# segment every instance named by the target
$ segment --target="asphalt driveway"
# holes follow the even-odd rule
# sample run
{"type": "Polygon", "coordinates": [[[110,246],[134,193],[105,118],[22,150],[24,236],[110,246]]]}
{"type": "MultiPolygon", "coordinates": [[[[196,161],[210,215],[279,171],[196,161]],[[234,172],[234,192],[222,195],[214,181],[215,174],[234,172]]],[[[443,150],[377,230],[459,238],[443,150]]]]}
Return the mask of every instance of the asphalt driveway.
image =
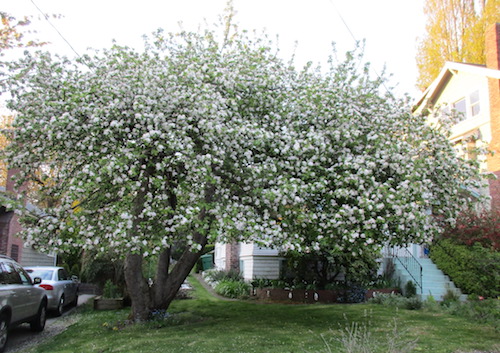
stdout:
{"type": "MultiPolygon", "coordinates": [[[[71,315],[75,310],[74,306],[66,309],[62,316],[56,317],[49,312],[48,317],[44,331],[37,333],[32,332],[30,329],[29,324],[23,324],[15,328],[10,331],[6,350],[4,351],[7,353],[14,353],[40,343],[46,339],[56,335],[64,331],[65,329],[76,321],[76,316],[71,315]]],[[[94,295],[81,294],[78,299],[78,306],[84,303],[94,297],[94,295]]]]}

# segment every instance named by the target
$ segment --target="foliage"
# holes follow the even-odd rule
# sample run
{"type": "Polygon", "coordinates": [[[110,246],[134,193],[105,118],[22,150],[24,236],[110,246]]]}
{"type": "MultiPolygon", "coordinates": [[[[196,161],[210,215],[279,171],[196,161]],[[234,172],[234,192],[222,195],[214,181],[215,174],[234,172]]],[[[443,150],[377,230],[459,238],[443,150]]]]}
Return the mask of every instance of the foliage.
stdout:
{"type": "Polygon", "coordinates": [[[369,283],[369,284],[368,288],[373,289],[394,288],[400,288],[399,281],[395,279],[388,275],[384,272],[384,274],[380,275],[375,278],[373,282],[369,283]]]}
{"type": "Polygon", "coordinates": [[[345,288],[341,293],[337,299],[338,302],[345,303],[360,303],[365,301],[365,296],[366,290],[362,285],[354,283],[347,283],[345,288]]]}
{"type": "Polygon", "coordinates": [[[235,280],[230,280],[226,279],[218,282],[214,288],[216,293],[225,297],[232,298],[244,298],[248,297],[250,293],[251,285],[243,281],[235,280]]]}
{"type": "Polygon", "coordinates": [[[427,17],[426,36],[420,41],[417,56],[417,66],[419,71],[418,86],[423,90],[431,84],[447,61],[485,64],[485,43],[484,34],[488,26],[500,21],[500,0],[481,1],[475,0],[426,0],[424,10],[427,17]]]}
{"type": "Polygon", "coordinates": [[[217,282],[225,280],[243,281],[242,280],[244,279],[239,271],[233,269],[228,271],[222,270],[213,269],[205,272],[205,276],[209,281],[213,282],[217,282]]]}
{"type": "Polygon", "coordinates": [[[15,48],[34,47],[41,46],[48,43],[33,40],[25,41],[25,34],[21,29],[26,26],[30,25],[31,21],[26,17],[21,20],[16,20],[16,18],[4,12],[0,12],[1,21],[0,34],[0,54],[5,50],[15,48]]]}
{"type": "Polygon", "coordinates": [[[407,297],[397,294],[390,293],[390,294],[383,293],[379,293],[374,297],[368,300],[371,303],[384,305],[386,306],[400,308],[410,310],[418,310],[422,308],[423,304],[421,300],[416,296],[411,297],[407,297]]]}
{"type": "Polygon", "coordinates": [[[279,246],[284,250],[309,252],[327,249],[332,254],[370,255],[386,242],[396,245],[412,241],[421,242],[439,233],[444,223],[452,223],[460,207],[476,201],[464,191],[482,186],[477,168],[457,156],[447,137],[420,117],[414,117],[406,103],[380,91],[384,79],[371,79],[358,51],[348,54],[345,62],[331,61],[327,70],[316,70],[309,66],[301,70],[278,58],[268,39],[243,32],[220,40],[217,31],[208,30],[195,33],[166,34],[158,30],[143,53],[116,45],[107,50],[73,60],[40,52],[27,54],[22,60],[6,64],[9,70],[2,84],[11,96],[8,107],[17,112],[12,142],[5,154],[11,166],[20,170],[18,182],[35,181],[39,184],[37,200],[52,199],[58,201],[45,206],[43,215],[23,208],[21,203],[4,196],[4,203],[24,214],[26,243],[44,250],[64,251],[75,247],[126,257],[127,280],[136,320],[145,319],[152,308],[166,308],[207,244],[216,241],[255,240],[266,246],[279,246]],[[168,260],[175,244],[186,244],[177,265],[169,267],[167,260],[159,261],[153,287],[135,274],[142,273],[142,257],[158,254],[168,260]],[[145,291],[154,291],[156,295],[144,296],[145,291]],[[427,215],[431,207],[435,218],[427,215]]]}
{"type": "Polygon", "coordinates": [[[423,311],[396,310],[392,307],[371,304],[301,305],[268,304],[260,305],[246,301],[224,301],[213,297],[194,279],[189,280],[195,289],[195,300],[174,301],[168,312],[169,316],[166,323],[147,322],[140,325],[128,325],[122,328],[114,323],[126,321],[131,310],[109,311],[83,311],[80,306],[73,317],[77,322],[58,335],[32,348],[31,353],[52,353],[73,352],[77,346],[79,352],[143,352],[186,353],[195,351],[201,353],[219,352],[223,353],[236,352],[269,353],[302,352],[307,353],[320,352],[326,349],[322,334],[334,353],[341,352],[341,345],[334,339],[341,339],[341,330],[353,323],[360,325],[367,321],[365,313],[370,313],[369,328],[373,339],[381,343],[386,342],[393,333],[395,319],[402,342],[418,339],[416,351],[421,352],[446,353],[459,351],[470,352],[474,351],[491,352],[498,350],[498,335],[489,324],[478,324],[460,316],[452,316],[446,313],[436,314],[423,311]],[[109,329],[103,330],[103,323],[118,330],[109,329]]]}
{"type": "Polygon", "coordinates": [[[360,283],[366,285],[374,281],[378,265],[377,261],[379,254],[378,250],[355,253],[346,250],[342,251],[325,245],[321,249],[305,253],[297,251],[291,250],[282,255],[286,258],[284,274],[285,278],[293,278],[294,282],[299,283],[313,283],[317,284],[318,289],[323,289],[329,283],[336,280],[337,276],[342,275],[344,283],[360,283]]]}
{"type": "Polygon", "coordinates": [[[254,279],[251,283],[252,287],[261,289],[264,288],[268,288],[272,287],[272,280],[261,278],[257,278],[259,279],[254,279]]]}
{"type": "Polygon", "coordinates": [[[331,331],[330,336],[334,336],[334,338],[327,339],[326,335],[321,335],[326,348],[319,352],[334,353],[333,347],[340,343],[340,352],[349,353],[372,353],[376,352],[399,353],[413,352],[417,344],[417,339],[407,339],[408,330],[400,331],[396,318],[389,326],[390,331],[387,335],[384,340],[374,337],[370,321],[357,322],[347,323],[341,330],[341,337],[337,338],[335,334],[331,331]]]}
{"type": "Polygon", "coordinates": [[[111,298],[110,299],[123,297],[123,295],[119,289],[117,285],[114,284],[111,280],[107,280],[104,285],[102,298],[107,298],[111,298]]]}
{"type": "Polygon", "coordinates": [[[448,304],[442,306],[443,310],[447,313],[465,318],[471,321],[484,324],[491,324],[497,332],[500,332],[500,299],[486,299],[480,300],[470,297],[469,301],[465,302],[456,301],[447,303],[448,304]]]}
{"type": "Polygon", "coordinates": [[[443,239],[435,241],[431,247],[430,255],[433,261],[464,293],[480,295],[486,297],[497,298],[500,294],[500,253],[483,247],[479,243],[469,246],[458,244],[453,239],[443,239]]]}
{"type": "Polygon", "coordinates": [[[472,211],[464,212],[457,218],[456,224],[452,227],[447,227],[442,235],[442,237],[446,239],[451,239],[456,243],[471,246],[477,243],[481,244],[484,248],[499,251],[500,249],[500,210],[494,209],[490,210],[484,210],[480,213],[472,211]]]}
{"type": "Polygon", "coordinates": [[[422,304],[422,308],[427,311],[432,312],[438,312],[441,310],[440,303],[438,303],[435,299],[433,295],[428,295],[426,299],[422,304]]]}
{"type": "Polygon", "coordinates": [[[459,301],[460,300],[460,296],[457,293],[457,292],[450,289],[447,289],[446,293],[443,295],[441,305],[446,306],[448,306],[459,301]]]}
{"type": "Polygon", "coordinates": [[[81,271],[80,273],[81,281],[95,284],[102,288],[108,280],[119,285],[122,289],[124,287],[123,266],[123,261],[111,258],[103,254],[99,254],[94,251],[85,251],[81,258],[81,271]]]}
{"type": "Polygon", "coordinates": [[[408,281],[405,285],[405,289],[404,293],[407,298],[409,298],[415,296],[417,291],[416,287],[413,281],[408,281]]]}

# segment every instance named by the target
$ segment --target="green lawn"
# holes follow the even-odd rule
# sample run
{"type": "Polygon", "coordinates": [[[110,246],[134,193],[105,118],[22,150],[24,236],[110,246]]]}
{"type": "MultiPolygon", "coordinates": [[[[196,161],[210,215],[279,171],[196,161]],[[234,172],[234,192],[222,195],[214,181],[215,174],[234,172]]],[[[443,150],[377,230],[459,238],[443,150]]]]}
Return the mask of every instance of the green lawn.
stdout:
{"type": "MultiPolygon", "coordinates": [[[[213,298],[193,277],[191,282],[195,288],[196,299],[176,301],[171,308],[172,316],[165,321],[138,325],[122,325],[128,314],[128,310],[113,312],[96,312],[89,309],[81,311],[81,319],[66,331],[48,342],[33,349],[28,352],[170,352],[174,353],[191,352],[295,352],[300,353],[323,352],[343,352],[340,340],[344,331],[354,323],[359,323],[359,329],[374,340],[387,341],[387,335],[399,342],[418,340],[414,352],[469,352],[474,350],[491,351],[499,348],[499,334],[490,326],[471,323],[459,317],[422,311],[397,310],[386,306],[367,304],[302,305],[268,304],[251,301],[224,301],[213,298]],[[394,322],[397,327],[397,333],[393,334],[394,322]]],[[[386,347],[379,352],[388,352],[386,347]]]]}

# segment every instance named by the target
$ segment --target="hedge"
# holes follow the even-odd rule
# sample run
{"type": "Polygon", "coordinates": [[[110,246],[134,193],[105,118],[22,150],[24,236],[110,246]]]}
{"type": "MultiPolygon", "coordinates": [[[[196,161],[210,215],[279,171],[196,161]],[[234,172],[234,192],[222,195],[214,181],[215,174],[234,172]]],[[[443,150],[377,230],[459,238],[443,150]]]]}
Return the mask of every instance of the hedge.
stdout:
{"type": "Polygon", "coordinates": [[[441,239],[432,245],[430,253],[431,258],[438,267],[466,294],[474,294],[482,296],[495,298],[500,296],[500,252],[485,248],[478,243],[471,246],[456,244],[452,239],[441,239]]]}

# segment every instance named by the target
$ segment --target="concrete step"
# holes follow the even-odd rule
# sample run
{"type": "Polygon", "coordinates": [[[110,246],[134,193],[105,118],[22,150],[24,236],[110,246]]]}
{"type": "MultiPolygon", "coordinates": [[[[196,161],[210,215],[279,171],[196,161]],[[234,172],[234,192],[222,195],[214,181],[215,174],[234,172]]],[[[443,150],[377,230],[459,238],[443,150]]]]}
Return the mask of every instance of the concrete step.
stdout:
{"type": "MultiPolygon", "coordinates": [[[[461,300],[465,300],[466,296],[463,296],[461,292],[445,274],[440,270],[437,267],[430,258],[419,258],[418,261],[422,267],[422,286],[421,299],[426,300],[431,294],[436,301],[441,301],[448,291],[450,290],[459,295],[461,300]]],[[[397,261],[395,261],[395,274],[397,278],[399,278],[402,289],[404,290],[404,287],[408,281],[415,281],[404,267],[397,261]]],[[[417,291],[420,292],[420,291],[417,285],[417,291]]]]}

